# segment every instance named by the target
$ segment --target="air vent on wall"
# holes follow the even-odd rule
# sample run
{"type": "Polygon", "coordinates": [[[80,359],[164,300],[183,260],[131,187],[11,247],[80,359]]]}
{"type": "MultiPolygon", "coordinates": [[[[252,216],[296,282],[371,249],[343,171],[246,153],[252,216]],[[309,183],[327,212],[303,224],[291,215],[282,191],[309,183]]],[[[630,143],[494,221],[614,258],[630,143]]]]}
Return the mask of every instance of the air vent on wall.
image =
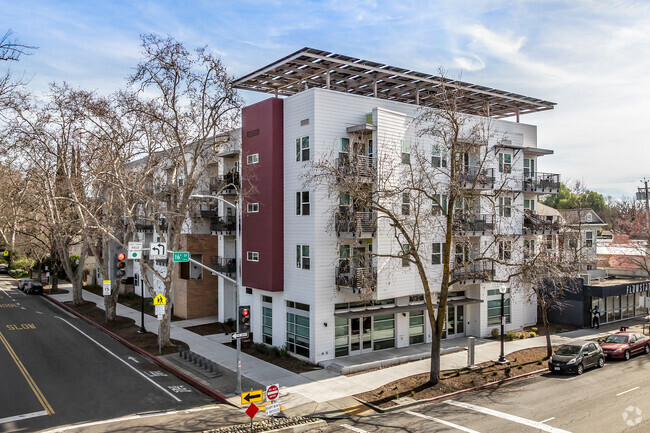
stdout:
{"type": "Polygon", "coordinates": [[[259,129],[255,129],[247,132],[247,137],[253,137],[259,135],[259,129]]]}
{"type": "Polygon", "coordinates": [[[300,125],[302,126],[309,125],[310,120],[309,119],[308,117],[307,119],[305,119],[301,120],[300,125]]]}

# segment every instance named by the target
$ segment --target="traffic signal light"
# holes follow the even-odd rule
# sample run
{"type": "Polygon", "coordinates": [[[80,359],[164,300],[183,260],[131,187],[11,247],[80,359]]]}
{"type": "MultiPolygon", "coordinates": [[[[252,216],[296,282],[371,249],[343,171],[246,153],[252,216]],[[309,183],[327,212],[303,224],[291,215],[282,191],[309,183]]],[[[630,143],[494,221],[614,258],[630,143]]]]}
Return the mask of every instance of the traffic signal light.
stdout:
{"type": "Polygon", "coordinates": [[[126,274],[126,254],[123,252],[116,254],[115,269],[115,274],[116,278],[121,278],[125,276],[126,274]]]}
{"type": "Polygon", "coordinates": [[[239,314],[238,318],[239,322],[239,328],[238,333],[246,333],[250,332],[250,306],[239,306],[239,314]]]}

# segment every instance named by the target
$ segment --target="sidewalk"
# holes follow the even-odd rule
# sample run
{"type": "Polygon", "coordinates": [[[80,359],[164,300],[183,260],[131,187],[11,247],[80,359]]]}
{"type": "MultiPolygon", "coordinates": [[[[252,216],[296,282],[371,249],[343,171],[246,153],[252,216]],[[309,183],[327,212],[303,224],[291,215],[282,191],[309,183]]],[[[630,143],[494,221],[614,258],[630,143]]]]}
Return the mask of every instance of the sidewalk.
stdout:
{"type": "MultiPolygon", "coordinates": [[[[385,384],[408,376],[429,372],[430,362],[428,357],[420,360],[349,376],[344,376],[327,369],[298,374],[286,370],[242,352],[242,376],[260,385],[280,384],[282,406],[288,409],[297,409],[302,405],[305,411],[314,412],[327,402],[344,398],[374,389],[385,384]]],[[[192,351],[211,360],[231,372],[236,372],[236,350],[220,343],[224,339],[220,336],[201,336],[179,327],[188,321],[171,322],[171,338],[186,342],[192,351]]],[[[578,339],[592,339],[604,336],[619,330],[619,326],[640,323],[639,318],[605,325],[598,329],[581,329],[551,336],[552,345],[560,345],[578,339]]],[[[441,356],[441,370],[466,368],[467,364],[466,339],[445,340],[445,349],[453,352],[441,356]]],[[[500,352],[500,342],[476,338],[475,364],[497,359],[500,352]]],[[[508,354],[519,350],[546,346],[545,336],[505,342],[506,359],[508,354]]],[[[381,361],[390,358],[388,350],[335,361],[335,363],[349,365],[381,361]]],[[[118,304],[117,315],[134,319],[136,323],[140,324],[140,312],[118,304]]],[[[145,328],[151,332],[158,333],[158,320],[154,317],[145,315],[145,328]]],[[[83,299],[96,303],[98,307],[103,309],[103,298],[84,290],[83,299]]],[[[407,356],[420,356],[429,350],[429,346],[422,345],[411,349],[407,356]]],[[[59,301],[71,300],[72,294],[53,295],[59,301]]],[[[391,349],[396,354],[402,355],[404,349],[391,349]]],[[[239,404],[239,396],[231,398],[232,403],[239,404]]]]}

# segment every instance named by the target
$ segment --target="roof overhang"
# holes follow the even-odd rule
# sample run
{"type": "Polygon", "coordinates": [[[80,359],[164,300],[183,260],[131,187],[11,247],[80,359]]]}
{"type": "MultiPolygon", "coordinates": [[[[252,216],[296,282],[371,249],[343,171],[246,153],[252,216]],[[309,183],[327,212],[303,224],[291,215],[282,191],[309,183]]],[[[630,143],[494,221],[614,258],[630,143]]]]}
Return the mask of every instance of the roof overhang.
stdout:
{"type": "Polygon", "coordinates": [[[458,111],[469,114],[501,118],[554,109],[556,103],[514,93],[410,70],[306,47],[234,81],[234,87],[242,89],[268,93],[278,96],[289,96],[309,88],[324,88],[351,94],[373,97],[424,106],[437,107],[437,95],[443,91],[443,86],[452,87],[458,90],[459,97],[456,102],[458,111]]]}
{"type": "Polygon", "coordinates": [[[540,156],[546,155],[550,155],[554,153],[554,151],[549,149],[545,149],[533,147],[519,146],[506,143],[500,143],[496,145],[495,144],[495,148],[504,148],[516,150],[523,150],[524,153],[540,156]]]}

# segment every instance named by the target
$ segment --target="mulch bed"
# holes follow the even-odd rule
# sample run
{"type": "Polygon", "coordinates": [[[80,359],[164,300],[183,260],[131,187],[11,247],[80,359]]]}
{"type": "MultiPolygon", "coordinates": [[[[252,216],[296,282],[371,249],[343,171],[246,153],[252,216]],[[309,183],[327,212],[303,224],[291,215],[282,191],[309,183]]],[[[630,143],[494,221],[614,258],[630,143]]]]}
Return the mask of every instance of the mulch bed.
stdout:
{"type": "Polygon", "coordinates": [[[355,395],[357,398],[383,408],[396,406],[395,400],[401,397],[409,397],[415,400],[426,399],[462,390],[476,387],[493,382],[546,368],[546,347],[540,347],[513,352],[506,357],[510,364],[504,365],[497,364],[492,361],[479,364],[476,369],[444,370],[441,374],[441,379],[438,384],[434,385],[429,384],[429,374],[425,373],[404,378],[390,383],[371,391],[355,395]]]}
{"type": "Polygon", "coordinates": [[[222,333],[227,334],[234,332],[229,326],[223,323],[218,322],[195,326],[184,328],[187,330],[203,336],[207,335],[220,334],[222,333]]]}
{"type": "MultiPolygon", "coordinates": [[[[273,353],[275,348],[261,344],[252,344],[244,340],[241,347],[243,352],[269,363],[298,374],[323,369],[319,366],[296,358],[290,355],[283,356],[277,353],[273,353]]],[[[235,347],[232,343],[225,343],[223,344],[229,347],[235,347]]]]}
{"type": "MultiPolygon", "coordinates": [[[[115,321],[107,322],[105,318],[105,311],[97,307],[95,303],[91,302],[86,302],[77,306],[72,305],[72,302],[64,302],[67,306],[136,346],[154,355],[158,355],[158,337],[155,333],[149,332],[142,334],[136,332],[141,328],[134,321],[134,320],[118,316],[115,321]]],[[[173,346],[162,347],[162,355],[177,353],[177,346],[180,345],[189,350],[189,346],[184,342],[172,339],[173,346]]]]}

